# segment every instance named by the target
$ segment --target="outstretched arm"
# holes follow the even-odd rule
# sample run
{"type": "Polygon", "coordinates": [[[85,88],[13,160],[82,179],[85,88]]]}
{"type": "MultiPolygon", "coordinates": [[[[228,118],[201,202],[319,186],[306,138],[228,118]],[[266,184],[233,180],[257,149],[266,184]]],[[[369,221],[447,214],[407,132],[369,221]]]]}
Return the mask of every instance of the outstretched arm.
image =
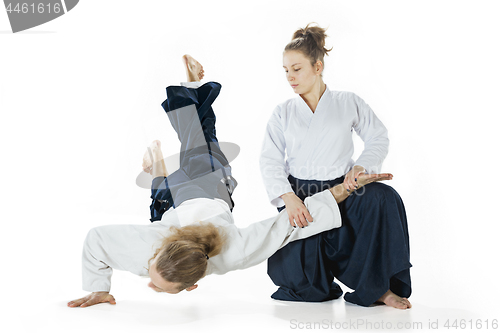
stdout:
{"type": "Polygon", "coordinates": [[[152,245],[162,237],[160,232],[161,226],[155,227],[150,224],[145,225],[125,224],[114,224],[95,227],[90,230],[85,240],[82,253],[82,289],[92,293],[85,297],[75,299],[68,303],[68,307],[84,307],[100,303],[108,302],[114,305],[114,299],[109,293],[111,289],[111,278],[114,270],[120,270],[127,271],[140,276],[147,276],[148,272],[146,267],[147,263],[151,256],[152,245]]]}
{"type": "MultiPolygon", "coordinates": [[[[280,196],[285,202],[288,214],[289,214],[289,223],[293,226],[298,225],[300,228],[308,225],[308,221],[312,223],[313,219],[308,210],[300,198],[292,192],[290,192],[280,196]]],[[[392,179],[393,175],[389,173],[385,173],[383,174],[361,174],[357,176],[357,180],[354,184],[354,190],[347,190],[345,187],[345,183],[337,185],[331,188],[330,191],[333,195],[337,203],[343,202],[346,198],[356,190],[372,182],[392,179]]]]}
{"type": "MultiPolygon", "coordinates": [[[[393,175],[389,173],[385,173],[381,174],[362,174],[358,176],[357,181],[358,185],[356,189],[359,189],[364,186],[370,183],[378,181],[387,180],[392,180],[393,175]]],[[[343,184],[339,184],[329,189],[338,204],[343,201],[351,194],[355,191],[346,190],[343,184]]]]}

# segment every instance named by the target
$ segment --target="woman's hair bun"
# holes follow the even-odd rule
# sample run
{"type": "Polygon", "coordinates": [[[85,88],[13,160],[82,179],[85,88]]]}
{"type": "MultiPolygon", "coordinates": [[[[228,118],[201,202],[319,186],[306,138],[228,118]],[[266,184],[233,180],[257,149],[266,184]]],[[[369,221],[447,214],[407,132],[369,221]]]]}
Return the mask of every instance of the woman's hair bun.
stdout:
{"type": "Polygon", "coordinates": [[[325,48],[326,33],[326,29],[320,27],[316,25],[312,27],[313,22],[302,28],[300,28],[293,33],[292,40],[286,46],[284,51],[299,51],[309,58],[312,64],[319,60],[324,64],[324,56],[328,54],[332,49],[325,48]]]}

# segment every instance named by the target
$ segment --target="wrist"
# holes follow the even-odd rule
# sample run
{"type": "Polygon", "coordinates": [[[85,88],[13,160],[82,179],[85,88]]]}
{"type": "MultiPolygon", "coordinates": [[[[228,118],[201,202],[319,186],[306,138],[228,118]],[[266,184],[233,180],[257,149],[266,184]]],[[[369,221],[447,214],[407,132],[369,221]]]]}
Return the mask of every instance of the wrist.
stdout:
{"type": "Polygon", "coordinates": [[[345,200],[349,195],[353,193],[352,191],[350,192],[347,191],[343,185],[344,184],[339,184],[335,186],[331,188],[330,187],[330,191],[334,197],[334,198],[338,204],[339,203],[345,200]]]}
{"type": "Polygon", "coordinates": [[[362,166],[358,165],[354,165],[352,169],[359,172],[366,172],[366,169],[362,166]]]}
{"type": "Polygon", "coordinates": [[[296,196],[294,192],[288,192],[283,194],[279,197],[285,202],[285,206],[287,202],[291,199],[296,196]]]}

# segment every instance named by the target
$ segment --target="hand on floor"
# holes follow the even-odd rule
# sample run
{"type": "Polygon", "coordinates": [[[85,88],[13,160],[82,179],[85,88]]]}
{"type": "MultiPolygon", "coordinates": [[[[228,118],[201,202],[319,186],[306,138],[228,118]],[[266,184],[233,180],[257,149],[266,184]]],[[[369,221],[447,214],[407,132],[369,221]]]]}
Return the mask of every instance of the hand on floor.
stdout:
{"type": "Polygon", "coordinates": [[[84,297],[68,302],[68,307],[85,307],[101,303],[109,302],[111,304],[116,304],[114,297],[107,292],[94,292],[84,297]]]}

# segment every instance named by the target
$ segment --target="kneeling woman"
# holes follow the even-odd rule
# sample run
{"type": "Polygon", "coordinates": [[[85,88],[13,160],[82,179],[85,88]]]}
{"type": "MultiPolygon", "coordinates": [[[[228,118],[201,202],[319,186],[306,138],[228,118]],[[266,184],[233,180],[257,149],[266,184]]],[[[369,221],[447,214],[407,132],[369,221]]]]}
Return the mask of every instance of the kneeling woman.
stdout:
{"type": "Polygon", "coordinates": [[[325,48],[325,30],[319,27],[309,26],[294,33],[292,40],[285,48],[283,55],[283,64],[288,82],[297,96],[277,106],[269,120],[260,160],[263,179],[271,202],[281,210],[286,207],[291,225],[302,226],[315,219],[301,201],[307,197],[341,183],[348,192],[355,193],[339,206],[342,216],[342,228],[329,230],[319,235],[290,244],[271,257],[268,262],[268,274],[279,289],[272,297],[280,300],[303,301],[325,301],[340,297],[344,293],[334,281],[334,276],[355,292],[345,294],[345,300],[363,306],[368,306],[377,301],[402,309],[410,308],[412,304],[406,299],[411,293],[408,228],[403,202],[397,192],[386,184],[376,183],[359,190],[359,180],[364,172],[376,173],[387,154],[389,141],[386,128],[367,104],[354,93],[331,90],[323,81],[324,56],[330,51],[325,48]],[[365,143],[365,148],[355,163],[352,159],[354,148],[352,137],[353,129],[365,143]]]}
{"type": "MultiPolygon", "coordinates": [[[[231,195],[236,185],[228,161],[222,152],[215,135],[215,117],[211,105],[218,95],[221,85],[212,81],[203,85],[199,82],[203,76],[203,70],[200,64],[189,56],[184,56],[189,81],[181,86],[167,86],[167,98],[162,105],[181,142],[180,168],[169,175],[166,170],[159,141],[153,142],[145,155],[142,168],[153,175],[152,190],[151,225],[112,225],[97,227],[90,230],[85,241],[83,252],[83,289],[93,293],[68,303],[70,307],[84,307],[99,303],[108,302],[115,304],[115,300],[110,293],[112,269],[126,270],[141,276],[150,276],[149,286],[156,291],[175,294],[183,290],[194,290],[199,280],[209,274],[223,274],[231,270],[242,269],[261,263],[286,244],[340,226],[341,218],[338,203],[346,199],[349,194],[341,185],[325,191],[304,201],[316,221],[306,228],[294,228],[287,222],[288,218],[285,211],[277,216],[240,229],[235,226],[231,210],[233,206],[231,195]]],[[[357,182],[362,186],[375,181],[392,179],[391,174],[363,175],[357,182]]]]}

